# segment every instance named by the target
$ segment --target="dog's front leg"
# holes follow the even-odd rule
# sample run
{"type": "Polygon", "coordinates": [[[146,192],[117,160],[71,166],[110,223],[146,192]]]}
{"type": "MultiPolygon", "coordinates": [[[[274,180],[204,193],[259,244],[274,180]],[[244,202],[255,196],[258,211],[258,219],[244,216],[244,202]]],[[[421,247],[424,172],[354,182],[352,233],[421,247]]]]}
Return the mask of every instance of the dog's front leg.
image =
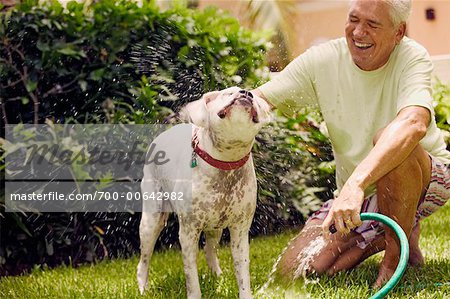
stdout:
{"type": "Polygon", "coordinates": [[[197,228],[182,223],[181,218],[180,221],[179,237],[182,253],[185,274],[186,278],[187,299],[201,299],[201,293],[198,275],[197,265],[198,245],[199,238],[201,231],[197,228]]]}
{"type": "Polygon", "coordinates": [[[231,247],[234,264],[235,271],[235,275],[238,283],[239,291],[239,298],[244,299],[253,298],[252,296],[250,283],[249,262],[249,244],[248,233],[250,224],[241,226],[233,227],[229,227],[230,233],[231,243],[231,247]]]}

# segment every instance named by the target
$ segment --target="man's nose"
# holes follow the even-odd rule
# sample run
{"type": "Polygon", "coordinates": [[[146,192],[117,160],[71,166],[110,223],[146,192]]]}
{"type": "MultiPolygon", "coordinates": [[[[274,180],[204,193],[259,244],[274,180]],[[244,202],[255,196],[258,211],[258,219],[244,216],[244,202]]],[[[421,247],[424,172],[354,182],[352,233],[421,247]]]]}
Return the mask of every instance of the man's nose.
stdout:
{"type": "Polygon", "coordinates": [[[357,24],[354,29],[353,31],[353,35],[357,37],[361,37],[365,36],[367,32],[365,26],[362,24],[357,24]]]}

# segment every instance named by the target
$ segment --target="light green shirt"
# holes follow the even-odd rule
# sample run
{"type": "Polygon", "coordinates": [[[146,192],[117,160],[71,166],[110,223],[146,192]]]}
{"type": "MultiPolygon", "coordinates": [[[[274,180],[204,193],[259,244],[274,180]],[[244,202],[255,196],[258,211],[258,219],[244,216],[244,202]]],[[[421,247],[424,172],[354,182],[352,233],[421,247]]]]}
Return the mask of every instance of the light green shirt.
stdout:
{"type": "MultiPolygon", "coordinates": [[[[415,41],[405,37],[394,50],[386,64],[375,71],[363,71],[356,66],[351,57],[345,38],[336,39],[311,48],[291,62],[287,67],[269,82],[258,88],[270,102],[288,116],[292,115],[305,105],[318,105],[324,117],[332,144],[336,163],[336,178],[339,191],[359,163],[366,157],[373,147],[372,139],[376,132],[390,123],[396,116],[400,110],[408,106],[421,106],[430,110],[433,116],[431,80],[432,64],[427,51],[415,41]]],[[[427,133],[420,143],[428,153],[446,164],[450,164],[450,156],[441,133],[432,117],[427,133]]]]}

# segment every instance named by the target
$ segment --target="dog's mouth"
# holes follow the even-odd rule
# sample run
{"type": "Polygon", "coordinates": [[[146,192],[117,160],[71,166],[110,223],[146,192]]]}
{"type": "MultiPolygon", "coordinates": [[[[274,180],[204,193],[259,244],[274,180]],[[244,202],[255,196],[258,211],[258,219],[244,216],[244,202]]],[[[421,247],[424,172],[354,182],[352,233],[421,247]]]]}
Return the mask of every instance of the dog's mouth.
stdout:
{"type": "Polygon", "coordinates": [[[259,121],[257,112],[253,105],[253,101],[252,97],[245,95],[241,95],[233,100],[233,101],[222,109],[216,114],[220,117],[219,118],[223,119],[228,115],[229,115],[231,111],[235,105],[239,105],[245,108],[245,109],[249,114],[251,118],[254,123],[258,123],[259,121]]]}

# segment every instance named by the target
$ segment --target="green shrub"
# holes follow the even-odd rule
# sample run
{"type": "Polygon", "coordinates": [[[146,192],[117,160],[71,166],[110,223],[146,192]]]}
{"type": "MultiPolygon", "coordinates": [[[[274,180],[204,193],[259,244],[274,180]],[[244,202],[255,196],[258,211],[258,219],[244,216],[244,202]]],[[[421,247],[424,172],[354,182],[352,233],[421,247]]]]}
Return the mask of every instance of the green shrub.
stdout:
{"type": "Polygon", "coordinates": [[[198,99],[204,92],[234,85],[252,86],[257,84],[264,67],[263,55],[266,46],[264,37],[242,29],[236,20],[224,13],[212,8],[203,11],[181,10],[160,12],[153,1],[144,1],[142,8],[132,1],[104,0],[87,7],[75,2],[68,3],[65,11],[57,1],[48,2],[42,6],[24,4],[12,12],[2,15],[0,25],[0,78],[2,103],[10,123],[42,123],[45,118],[52,118],[56,122],[66,122],[68,117],[84,123],[96,121],[109,122],[150,123],[159,120],[164,114],[160,103],[173,108],[175,100],[179,104],[198,99]]]}
{"type": "Polygon", "coordinates": [[[447,147],[450,151],[450,85],[446,85],[439,81],[434,87],[433,97],[434,99],[434,104],[435,116],[438,127],[442,130],[445,139],[447,143],[447,147]]]}
{"type": "Polygon", "coordinates": [[[253,152],[258,182],[259,191],[258,195],[259,203],[255,217],[255,223],[266,232],[281,231],[284,225],[290,225],[302,223],[311,212],[320,208],[323,200],[332,198],[332,192],[335,188],[335,181],[334,174],[335,170],[330,141],[319,129],[322,118],[316,110],[303,110],[296,118],[287,119],[279,114],[269,126],[263,128],[256,138],[256,144],[253,152]]]}

